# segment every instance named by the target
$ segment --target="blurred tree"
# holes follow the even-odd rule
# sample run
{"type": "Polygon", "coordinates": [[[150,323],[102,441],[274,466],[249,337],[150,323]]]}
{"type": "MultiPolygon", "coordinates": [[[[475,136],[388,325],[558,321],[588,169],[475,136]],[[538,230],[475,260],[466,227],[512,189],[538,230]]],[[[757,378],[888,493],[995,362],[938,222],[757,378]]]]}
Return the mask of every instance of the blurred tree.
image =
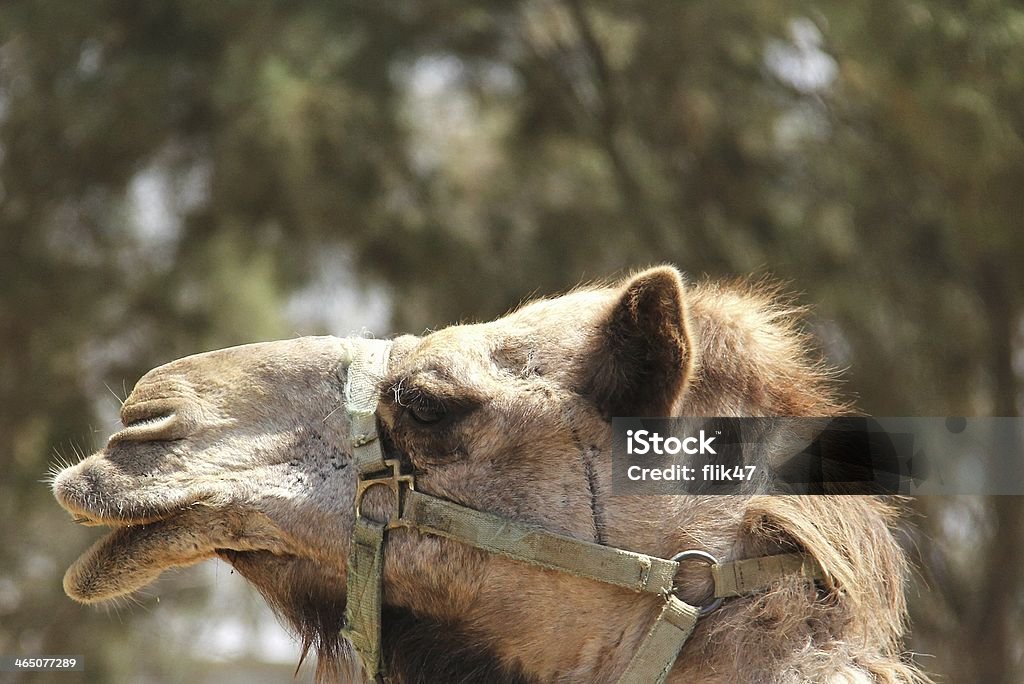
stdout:
{"type": "MultiPolygon", "coordinates": [[[[832,42],[843,76],[827,100],[832,109],[831,164],[819,169],[820,197],[855,197],[850,216],[870,250],[866,257],[850,261],[832,284],[853,292],[855,283],[873,282],[874,297],[849,300],[835,311],[856,351],[851,360],[857,384],[879,412],[897,412],[1019,415],[1020,375],[1013,356],[1020,353],[1024,274],[1018,263],[1024,248],[1020,219],[1024,212],[1024,36],[1024,10],[1012,3],[873,3],[867,11],[852,12],[840,3],[828,6],[832,42]],[[880,316],[896,324],[872,327],[871,320],[880,316]]],[[[925,533],[919,544],[929,579],[914,610],[922,651],[936,653],[941,670],[957,681],[1022,682],[1024,622],[1024,497],[997,497],[970,504],[977,527],[967,540],[950,535],[949,522],[962,502],[918,500],[925,533]],[[962,647],[950,648],[951,633],[962,647]]]]}
{"type": "MultiPolygon", "coordinates": [[[[104,382],[116,393],[154,364],[198,350],[292,333],[284,306],[336,254],[350,255],[361,282],[389,288],[395,329],[411,330],[500,314],[523,298],[655,261],[673,261],[697,277],[771,272],[805,290],[829,358],[845,367],[863,409],[888,415],[1018,414],[1023,238],[1018,226],[1024,205],[1024,12],[1012,2],[732,2],[528,0],[523,2],[195,2],[8,0],[0,9],[0,469],[0,653],[36,650],[88,652],[97,678],[116,681],[137,670],[118,643],[143,617],[133,610],[118,620],[73,606],[57,590],[60,573],[76,552],[62,544],[73,532],[39,483],[51,448],[89,450],[107,431],[100,408],[104,382]]],[[[915,537],[927,581],[914,600],[915,650],[937,655],[924,666],[958,681],[1020,681],[1024,648],[1024,502],[1007,498],[917,501],[922,533],[915,537]]],[[[149,649],[155,679],[182,678],[185,658],[149,649]]]]}

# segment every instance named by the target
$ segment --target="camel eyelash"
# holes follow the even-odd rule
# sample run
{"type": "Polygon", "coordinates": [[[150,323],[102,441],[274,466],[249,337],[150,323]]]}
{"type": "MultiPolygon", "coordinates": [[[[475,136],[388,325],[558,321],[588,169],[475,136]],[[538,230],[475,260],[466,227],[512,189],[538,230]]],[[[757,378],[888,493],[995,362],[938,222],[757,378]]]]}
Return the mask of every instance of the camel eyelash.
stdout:
{"type": "Polygon", "coordinates": [[[402,412],[412,409],[417,409],[437,411],[446,411],[446,403],[433,394],[416,387],[401,382],[392,385],[385,393],[385,399],[391,402],[402,412]]]}
{"type": "Polygon", "coordinates": [[[419,388],[405,384],[404,380],[390,386],[388,393],[396,405],[402,408],[407,408],[410,406],[421,403],[440,403],[438,399],[431,394],[419,388]]]}
{"type": "Polygon", "coordinates": [[[403,380],[391,385],[389,389],[385,392],[387,400],[394,405],[400,415],[411,414],[414,420],[421,425],[432,425],[461,417],[471,410],[476,407],[477,403],[462,397],[439,397],[434,393],[417,386],[409,384],[403,380]]]}

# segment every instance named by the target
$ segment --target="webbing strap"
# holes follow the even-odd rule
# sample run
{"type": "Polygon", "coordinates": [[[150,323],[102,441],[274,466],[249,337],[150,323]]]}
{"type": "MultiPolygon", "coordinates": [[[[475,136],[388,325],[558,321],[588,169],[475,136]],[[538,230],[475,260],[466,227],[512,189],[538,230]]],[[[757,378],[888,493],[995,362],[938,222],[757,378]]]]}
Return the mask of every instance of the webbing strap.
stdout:
{"type": "MultiPolygon", "coordinates": [[[[381,668],[381,611],[383,576],[383,550],[386,525],[359,516],[357,509],[349,552],[346,612],[346,625],[342,633],[352,644],[359,655],[369,679],[375,678],[381,668]]],[[[376,419],[378,384],[386,371],[391,341],[359,339],[351,341],[351,353],[345,376],[345,404],[349,419],[349,431],[354,463],[361,479],[388,468],[378,438],[376,419]]]]}
{"type": "MultiPolygon", "coordinates": [[[[661,684],[667,677],[700,616],[700,608],[684,602],[672,594],[678,562],[587,542],[476,510],[414,490],[406,492],[400,523],[424,533],[441,536],[523,562],[634,590],[663,595],[667,602],[617,684],[661,684]]],[[[819,565],[808,555],[793,553],[720,563],[711,566],[716,598],[732,597],[761,590],[782,577],[796,574],[811,580],[825,577],[819,565]]]]}
{"type": "Polygon", "coordinates": [[[666,595],[671,593],[678,563],[668,560],[580,540],[462,506],[453,502],[410,490],[406,495],[401,522],[423,532],[453,539],[493,553],[501,554],[517,560],[637,591],[666,595]]]}
{"type": "Polygon", "coordinates": [[[699,609],[684,602],[674,596],[669,596],[660,614],[630,661],[626,669],[618,680],[618,684],[662,684],[673,667],[680,651],[694,629],[699,616],[699,609]]]}
{"type": "Polygon", "coordinates": [[[821,580],[826,577],[819,564],[810,555],[799,553],[791,553],[733,561],[710,566],[714,581],[716,598],[727,598],[748,594],[764,589],[773,582],[783,577],[795,575],[812,580],[821,580]]]}
{"type": "Polygon", "coordinates": [[[352,541],[349,551],[346,614],[346,624],[341,634],[350,640],[362,660],[367,676],[372,680],[381,669],[381,611],[383,575],[383,552],[385,525],[363,518],[358,518],[355,522],[352,541]]]}
{"type": "Polygon", "coordinates": [[[358,339],[353,346],[351,362],[347,370],[345,389],[345,401],[349,419],[350,438],[353,449],[353,461],[360,475],[377,472],[386,469],[376,427],[376,412],[378,400],[378,384],[386,371],[391,342],[384,340],[358,339]]]}

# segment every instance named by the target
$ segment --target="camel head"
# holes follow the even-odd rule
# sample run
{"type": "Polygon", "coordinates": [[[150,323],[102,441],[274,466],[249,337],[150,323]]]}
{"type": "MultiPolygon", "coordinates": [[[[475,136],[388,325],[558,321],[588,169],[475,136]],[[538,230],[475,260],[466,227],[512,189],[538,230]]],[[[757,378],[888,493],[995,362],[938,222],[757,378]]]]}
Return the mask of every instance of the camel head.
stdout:
{"type": "Polygon", "coordinates": [[[113,435],[102,450],[58,474],[52,486],[59,502],[82,524],[114,527],[68,570],[63,584],[68,595],[87,604],[127,594],[149,583],[168,567],[187,566],[218,554],[231,559],[250,552],[278,563],[318,563],[330,569],[344,547],[349,519],[331,513],[352,496],[352,480],[344,476],[348,456],[339,448],[345,441],[346,421],[330,419],[345,408],[337,371],[349,352],[345,340],[322,337],[241,346],[184,358],[151,371],[139,381],[120,409],[124,428],[113,435]]]}
{"type": "MultiPolygon", "coordinates": [[[[660,266],[617,283],[534,302],[492,323],[453,326],[422,336],[398,336],[377,384],[377,423],[385,456],[398,459],[423,493],[570,537],[667,558],[686,547],[728,555],[799,547],[803,532],[785,540],[766,512],[709,497],[611,497],[611,416],[825,414],[836,409],[796,335],[779,323],[780,314],[761,298],[711,288],[684,290],[678,271],[660,266]],[[763,524],[773,530],[768,541],[744,537],[744,530],[763,524]]],[[[99,452],[60,472],[52,483],[57,500],[78,522],[114,528],[70,567],[64,587],[72,598],[89,604],[131,593],[155,579],[164,570],[218,557],[232,564],[319,654],[323,678],[358,669],[339,634],[344,622],[347,555],[354,525],[355,473],[343,376],[356,342],[330,336],[241,346],[187,357],[157,368],[140,379],[121,409],[123,426],[99,452]]],[[[407,529],[395,529],[388,538],[383,572],[385,653],[395,671],[418,672],[423,681],[608,681],[635,649],[660,601],[535,567],[407,529]],[[437,653],[457,654],[437,665],[437,653]]],[[[385,487],[368,489],[361,511],[384,520],[393,504],[385,487]]],[[[679,575],[696,601],[708,591],[706,572],[679,575]]],[[[883,513],[868,511],[865,524],[877,536],[886,534],[883,513]]],[[[888,619],[898,625],[903,603],[891,598],[888,619]]],[[[798,614],[803,626],[824,620],[808,610],[798,614]]],[[[888,563],[899,572],[898,550],[888,563]]],[[[864,625],[880,623],[872,612],[864,625]]],[[[808,524],[807,538],[821,531],[808,524]]],[[[811,639],[797,629],[793,639],[811,639]]]]}

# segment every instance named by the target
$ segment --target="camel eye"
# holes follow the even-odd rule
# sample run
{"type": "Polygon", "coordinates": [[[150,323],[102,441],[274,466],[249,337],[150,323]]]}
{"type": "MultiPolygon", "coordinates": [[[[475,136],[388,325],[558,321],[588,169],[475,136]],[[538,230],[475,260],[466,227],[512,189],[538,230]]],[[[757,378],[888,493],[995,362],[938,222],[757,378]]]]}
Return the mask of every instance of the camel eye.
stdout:
{"type": "Polygon", "coordinates": [[[417,424],[424,425],[433,425],[438,423],[443,420],[447,413],[446,409],[442,404],[433,402],[418,402],[408,407],[408,413],[417,424]]]}
{"type": "Polygon", "coordinates": [[[388,391],[382,394],[381,400],[386,404],[390,404],[393,408],[395,417],[409,421],[416,426],[427,427],[435,427],[442,423],[446,424],[460,418],[475,405],[466,401],[462,397],[445,395],[439,396],[428,389],[420,387],[410,382],[399,382],[392,385],[388,391]]]}

